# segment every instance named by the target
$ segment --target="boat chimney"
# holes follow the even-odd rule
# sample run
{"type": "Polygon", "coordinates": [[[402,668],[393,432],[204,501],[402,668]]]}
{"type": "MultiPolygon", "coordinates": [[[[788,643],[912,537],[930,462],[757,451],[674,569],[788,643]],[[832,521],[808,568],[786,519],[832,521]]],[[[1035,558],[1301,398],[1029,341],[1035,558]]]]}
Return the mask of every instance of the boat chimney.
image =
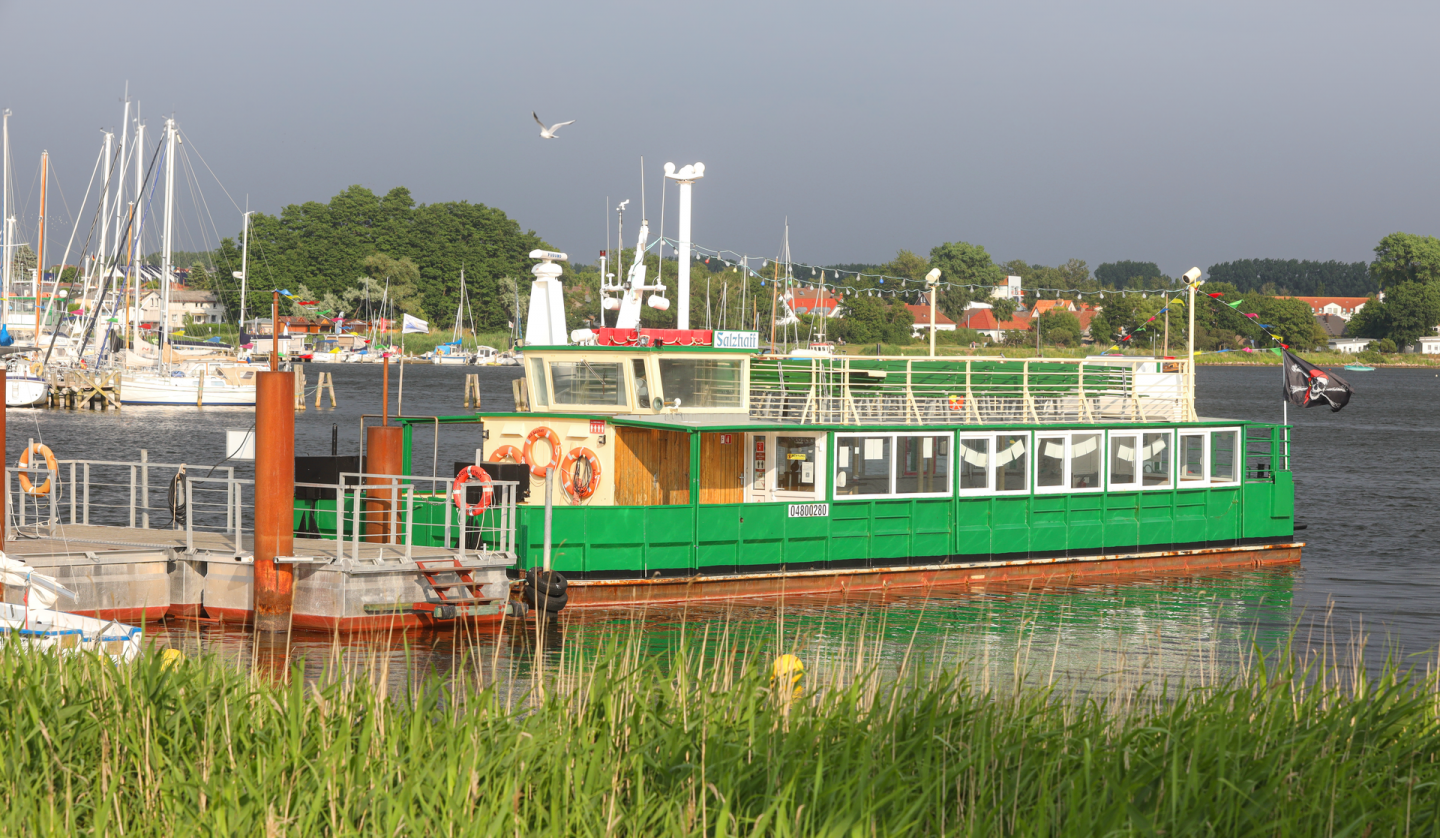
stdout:
{"type": "Polygon", "coordinates": [[[293,555],[295,450],[295,390],[293,372],[267,371],[257,375],[255,448],[254,602],[255,627],[258,632],[286,632],[290,627],[294,587],[294,563],[276,561],[293,555]]]}
{"type": "Polygon", "coordinates": [[[683,166],[677,171],[673,163],[665,164],[665,177],[679,182],[679,228],[677,294],[677,329],[689,329],[691,239],[691,203],[693,182],[704,176],[704,163],[683,166]]]}

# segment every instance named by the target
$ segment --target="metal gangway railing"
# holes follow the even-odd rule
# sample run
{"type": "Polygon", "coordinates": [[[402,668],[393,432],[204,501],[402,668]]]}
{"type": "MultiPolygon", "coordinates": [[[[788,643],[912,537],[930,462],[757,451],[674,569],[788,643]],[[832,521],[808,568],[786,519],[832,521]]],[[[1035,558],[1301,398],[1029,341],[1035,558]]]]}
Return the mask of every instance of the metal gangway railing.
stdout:
{"type": "Polygon", "coordinates": [[[838,356],[807,358],[759,358],[750,362],[750,415],[753,419],[804,424],[861,425],[1141,422],[1194,420],[1192,368],[1186,360],[1116,356],[1091,359],[959,357],[944,358],[914,357],[867,358],[838,356]]]}
{"type": "MultiPolygon", "coordinates": [[[[111,526],[145,531],[170,532],[169,541],[178,542],[182,532],[187,553],[203,549],[240,555],[250,553],[254,522],[254,480],[236,476],[233,466],[193,471],[184,464],[141,461],[59,460],[53,469],[40,465],[5,468],[5,513],[15,526],[54,533],[60,525],[111,526]],[[151,502],[156,494],[164,498],[163,507],[151,502]]],[[[466,497],[483,492],[483,483],[471,479],[456,486],[451,478],[345,472],[333,483],[295,483],[297,494],[333,502],[333,508],[295,506],[301,524],[294,529],[295,537],[334,540],[334,558],[380,565],[396,559],[411,563],[416,546],[445,547],[462,560],[470,553],[495,552],[513,555],[517,547],[519,483],[503,481],[489,483],[491,498],[485,510],[474,516],[453,513],[453,489],[466,497]],[[324,527],[317,526],[320,515],[326,518],[324,527]]]]}

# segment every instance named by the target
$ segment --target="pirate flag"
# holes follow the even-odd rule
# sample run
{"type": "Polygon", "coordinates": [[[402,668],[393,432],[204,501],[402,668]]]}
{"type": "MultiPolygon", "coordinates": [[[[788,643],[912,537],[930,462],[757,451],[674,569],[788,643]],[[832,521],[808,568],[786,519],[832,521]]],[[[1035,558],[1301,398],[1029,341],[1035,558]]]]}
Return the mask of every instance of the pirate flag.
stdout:
{"type": "Polygon", "coordinates": [[[1323,370],[1305,361],[1287,350],[1283,354],[1283,399],[1300,407],[1312,407],[1323,404],[1329,406],[1333,412],[1337,412],[1347,404],[1354,391],[1352,387],[1337,375],[1323,370]]]}

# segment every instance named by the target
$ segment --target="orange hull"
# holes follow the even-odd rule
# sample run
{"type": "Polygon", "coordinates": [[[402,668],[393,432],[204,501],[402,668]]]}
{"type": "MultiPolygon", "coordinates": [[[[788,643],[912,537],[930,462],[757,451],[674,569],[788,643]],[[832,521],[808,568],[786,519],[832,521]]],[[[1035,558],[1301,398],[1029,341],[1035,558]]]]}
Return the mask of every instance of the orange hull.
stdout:
{"type": "Polygon", "coordinates": [[[962,589],[997,584],[1024,583],[1058,585],[1088,577],[1188,573],[1207,570],[1252,568],[1300,563],[1302,542],[1273,545],[1172,551],[1075,559],[1041,559],[996,563],[950,564],[756,574],[636,580],[582,580],[569,582],[567,609],[703,602],[754,597],[796,596],[873,592],[914,592],[933,588],[962,589]]]}

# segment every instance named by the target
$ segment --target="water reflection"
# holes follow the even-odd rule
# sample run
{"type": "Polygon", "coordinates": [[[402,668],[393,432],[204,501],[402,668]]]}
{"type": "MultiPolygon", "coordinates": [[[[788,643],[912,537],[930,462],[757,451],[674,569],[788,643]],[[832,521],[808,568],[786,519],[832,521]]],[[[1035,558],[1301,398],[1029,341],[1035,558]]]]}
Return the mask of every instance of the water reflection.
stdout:
{"type": "Polygon", "coordinates": [[[155,641],[195,654],[210,653],[269,678],[284,679],[293,667],[309,683],[342,678],[402,690],[432,675],[475,686],[495,686],[517,695],[535,687],[537,678],[582,674],[612,646],[632,655],[656,655],[677,649],[683,641],[721,667],[765,661],[785,652],[802,658],[811,683],[839,683],[870,669],[892,678],[898,671],[962,667],[976,686],[1002,689],[1021,683],[1079,692],[1129,690],[1147,683],[1209,683],[1238,675],[1256,648],[1268,651],[1283,645],[1294,623],[1294,572],[1281,569],[1197,576],[1087,580],[1081,585],[995,587],[918,595],[882,594],[734,601],[729,603],[573,612],[539,625],[532,621],[437,631],[350,635],[300,632],[259,640],[244,629],[206,622],[172,621],[151,631],[155,641]]]}

